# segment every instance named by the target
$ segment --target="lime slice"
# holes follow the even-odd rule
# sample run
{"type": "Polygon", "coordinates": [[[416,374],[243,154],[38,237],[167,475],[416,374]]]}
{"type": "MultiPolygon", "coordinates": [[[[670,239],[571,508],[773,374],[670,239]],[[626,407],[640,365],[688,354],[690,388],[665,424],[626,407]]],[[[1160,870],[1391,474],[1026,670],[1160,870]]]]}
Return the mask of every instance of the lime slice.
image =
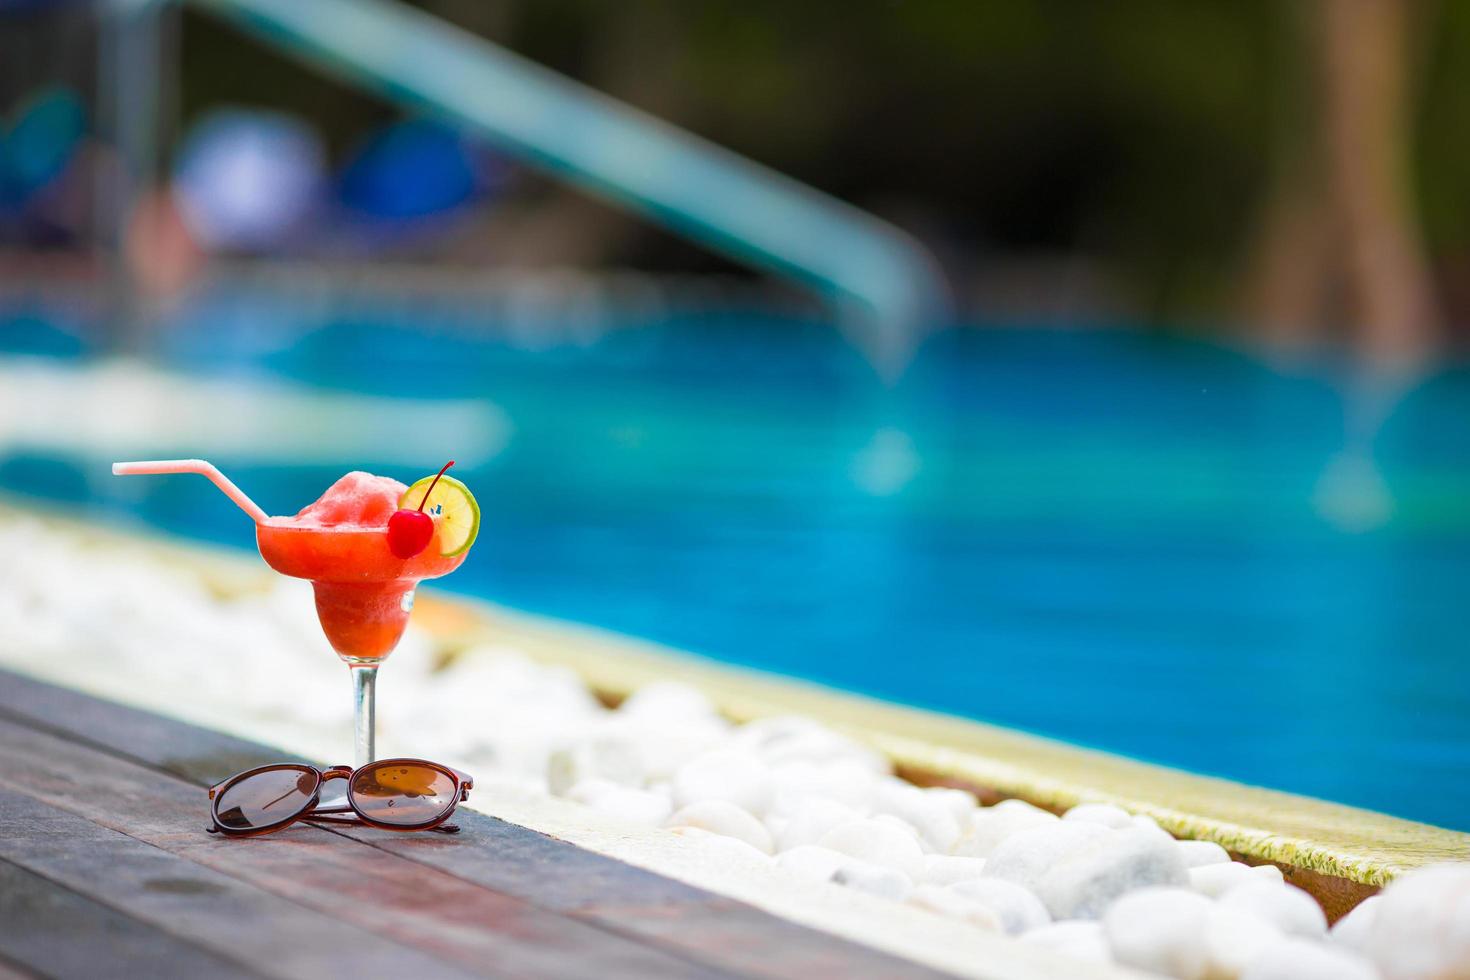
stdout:
{"type": "MultiPolygon", "coordinates": [[[[475,540],[480,522],[480,510],[472,494],[462,482],[446,474],[441,477],[423,505],[423,511],[432,517],[438,529],[438,536],[442,557],[458,556],[468,550],[475,540]]],[[[417,481],[401,495],[398,507],[408,509],[419,509],[419,503],[435,478],[431,476],[417,481]]]]}

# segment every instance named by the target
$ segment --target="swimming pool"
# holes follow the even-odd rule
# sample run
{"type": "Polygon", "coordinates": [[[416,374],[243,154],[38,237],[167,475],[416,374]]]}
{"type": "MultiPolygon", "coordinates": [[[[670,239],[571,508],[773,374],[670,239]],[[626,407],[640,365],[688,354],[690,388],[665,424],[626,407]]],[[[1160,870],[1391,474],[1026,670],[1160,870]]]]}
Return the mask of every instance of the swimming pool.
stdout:
{"type": "MultiPolygon", "coordinates": [[[[256,290],[215,291],[187,305],[141,341],[151,366],[180,376],[283,385],[308,393],[359,392],[423,407],[424,459],[397,434],[377,451],[361,437],[345,459],[324,431],[319,454],[272,456],[268,432],[231,457],[208,445],[161,444],[156,455],[210,455],[271,512],[295,512],[349,466],[385,471],[406,480],[436,469],[455,432],[436,431],[434,407],[482,405],[497,436],[455,470],[477,491],[486,519],[474,555],[445,586],[532,611],[594,624],[724,659],[1167,763],[1470,830],[1470,691],[1462,635],[1470,573],[1470,370],[1445,369],[1375,403],[1355,394],[1344,373],[1322,365],[1285,369],[1221,348],[1121,331],[953,330],[933,334],[897,385],[882,385],[856,351],[825,325],[755,309],[666,309],[632,324],[601,316],[528,332],[497,311],[343,298],[317,305],[256,290]]],[[[109,454],[29,439],[0,442],[0,484],[12,497],[63,500],[106,520],[139,520],[168,531],[249,549],[253,540],[228,501],[189,481],[109,481],[95,472],[109,454]]],[[[0,320],[0,367],[42,364],[64,375],[99,362],[105,331],[82,315],[25,307],[0,320]]]]}

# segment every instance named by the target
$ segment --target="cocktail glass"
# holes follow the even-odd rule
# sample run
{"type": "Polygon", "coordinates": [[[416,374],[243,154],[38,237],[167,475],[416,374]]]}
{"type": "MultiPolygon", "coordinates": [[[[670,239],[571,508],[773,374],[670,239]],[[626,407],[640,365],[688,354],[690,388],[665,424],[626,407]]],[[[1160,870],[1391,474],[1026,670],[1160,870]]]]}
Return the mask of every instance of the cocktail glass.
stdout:
{"type": "Polygon", "coordinates": [[[465,556],[441,557],[434,542],[422,553],[410,559],[398,559],[389,550],[384,529],[298,526],[283,518],[271,518],[256,527],[257,544],[263,559],[279,573],[312,581],[318,618],[329,643],[350,669],[353,680],[357,767],[374,760],[375,692],[377,669],[395,648],[406,627],[418,582],[449,574],[461,564],[465,556]]]}
{"type": "Polygon", "coordinates": [[[356,767],[375,760],[375,693],[377,669],[397,645],[407,625],[417,583],[451,573],[464,561],[465,552],[448,558],[440,554],[437,526],[433,538],[421,553],[405,560],[390,551],[385,527],[325,526],[298,522],[295,518],[270,517],[212,465],[201,460],[170,460],[113,464],[116,475],[194,473],[212,480],[255,521],[257,546],[264,560],[280,574],[312,581],[319,620],[330,645],[349,668],[353,681],[356,767]]]}

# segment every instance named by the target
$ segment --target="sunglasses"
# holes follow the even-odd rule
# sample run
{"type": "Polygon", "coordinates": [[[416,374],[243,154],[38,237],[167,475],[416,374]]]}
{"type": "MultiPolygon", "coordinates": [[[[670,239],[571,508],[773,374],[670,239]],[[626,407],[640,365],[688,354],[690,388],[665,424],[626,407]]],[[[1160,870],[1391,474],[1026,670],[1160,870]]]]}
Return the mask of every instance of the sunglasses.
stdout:
{"type": "Polygon", "coordinates": [[[401,758],[377,761],[356,769],[341,765],[323,769],[303,764],[282,764],[259,767],[237,774],[208,789],[213,825],[207,831],[233,837],[250,837],[282,830],[298,821],[366,825],[388,830],[457,832],[459,827],[445,822],[474,785],[471,777],[463,772],[425,760],[401,758]],[[325,806],[319,805],[322,785],[334,779],[347,779],[346,802],[325,806]]]}

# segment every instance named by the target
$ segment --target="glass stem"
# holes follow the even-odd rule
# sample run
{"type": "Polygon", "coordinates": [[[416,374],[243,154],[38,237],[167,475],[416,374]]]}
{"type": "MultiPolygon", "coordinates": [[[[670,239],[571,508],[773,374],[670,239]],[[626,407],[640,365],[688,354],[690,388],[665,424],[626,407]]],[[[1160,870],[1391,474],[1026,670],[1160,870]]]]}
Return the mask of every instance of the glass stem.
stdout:
{"type": "Polygon", "coordinates": [[[375,693],[377,665],[351,665],[350,669],[353,679],[353,688],[355,723],[355,769],[375,761],[375,693]]]}

